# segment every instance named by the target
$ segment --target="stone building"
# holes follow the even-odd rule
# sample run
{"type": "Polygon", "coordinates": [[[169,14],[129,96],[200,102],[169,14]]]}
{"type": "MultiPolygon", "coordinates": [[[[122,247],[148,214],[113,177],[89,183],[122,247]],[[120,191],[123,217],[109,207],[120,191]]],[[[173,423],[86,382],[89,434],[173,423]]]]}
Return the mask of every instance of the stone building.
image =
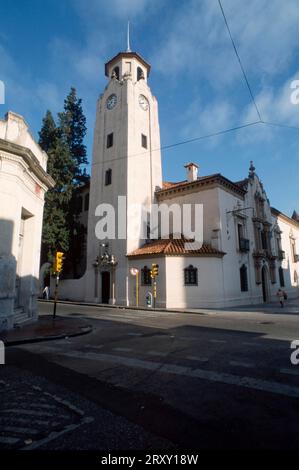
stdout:
{"type": "Polygon", "coordinates": [[[236,183],[220,174],[206,175],[198,174],[198,164],[192,162],[186,165],[187,178],[179,182],[162,182],[158,104],[148,84],[150,65],[136,52],[127,51],[118,54],[105,64],[105,73],[108,79],[107,86],[97,102],[88,223],[87,258],[86,272],[82,278],[61,282],[61,296],[70,299],[124,305],[136,305],[136,278],[131,275],[131,267],[139,270],[139,305],[145,305],[147,294],[153,290],[152,280],[149,273],[153,263],[159,264],[159,276],[157,282],[157,306],[172,308],[220,307],[267,302],[274,299],[280,285],[293,297],[299,295],[298,275],[299,225],[297,214],[290,218],[271,207],[264,188],[251,163],[247,178],[236,183]],[[149,222],[154,203],[170,208],[174,204],[182,208],[185,203],[193,207],[200,203],[203,208],[203,245],[195,249],[187,248],[191,241],[182,227],[181,234],[175,231],[166,238],[161,237],[161,219],[157,226],[149,222]],[[115,236],[103,236],[103,220],[106,216],[107,223],[113,219],[115,236]],[[158,232],[158,239],[152,239],[153,232],[158,232]],[[111,206],[114,212],[108,216],[111,206]],[[140,236],[146,232],[145,240],[140,236]],[[135,206],[142,207],[141,213],[135,206]]]}
{"type": "Polygon", "coordinates": [[[0,120],[0,329],[7,329],[27,321],[34,321],[37,317],[37,299],[39,292],[39,267],[44,198],[46,191],[54,185],[54,180],[46,173],[47,163],[47,156],[34,140],[23,117],[13,112],[8,112],[4,120],[0,120]]]}

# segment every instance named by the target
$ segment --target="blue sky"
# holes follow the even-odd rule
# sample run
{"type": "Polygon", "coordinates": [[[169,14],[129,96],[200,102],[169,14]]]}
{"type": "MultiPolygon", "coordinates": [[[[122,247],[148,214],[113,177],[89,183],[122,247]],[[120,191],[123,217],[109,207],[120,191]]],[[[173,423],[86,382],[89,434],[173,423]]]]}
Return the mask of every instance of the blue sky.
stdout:
{"type": "MultiPolygon", "coordinates": [[[[71,86],[76,86],[87,117],[88,132],[86,141],[90,161],[96,101],[105,86],[104,63],[126,47],[126,21],[131,20],[131,47],[151,63],[152,68],[149,84],[159,103],[161,144],[166,145],[255,121],[257,117],[227,33],[217,0],[14,0],[1,0],[0,7],[1,26],[0,37],[0,79],[6,84],[6,105],[0,105],[0,117],[9,109],[24,115],[35,138],[46,110],[50,109],[54,114],[62,109],[63,101],[71,86]]],[[[299,9],[298,0],[222,0],[229,24],[263,119],[299,127],[299,106],[290,103],[291,81],[299,78],[299,60],[298,39],[299,9]]],[[[236,132],[163,151],[163,180],[181,180],[185,178],[183,165],[190,160],[199,163],[201,175],[219,172],[234,181],[247,177],[249,161],[253,160],[273,206],[290,215],[294,209],[299,210],[299,130],[269,127],[261,124],[236,132]]]]}

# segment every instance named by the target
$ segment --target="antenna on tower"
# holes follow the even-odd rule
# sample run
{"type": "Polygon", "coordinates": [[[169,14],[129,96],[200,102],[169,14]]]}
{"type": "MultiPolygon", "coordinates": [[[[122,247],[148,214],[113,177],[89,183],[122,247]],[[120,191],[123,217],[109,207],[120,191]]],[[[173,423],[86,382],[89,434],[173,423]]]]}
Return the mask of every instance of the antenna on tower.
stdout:
{"type": "Polygon", "coordinates": [[[130,43],[130,23],[128,20],[127,31],[127,52],[131,52],[130,43]]]}

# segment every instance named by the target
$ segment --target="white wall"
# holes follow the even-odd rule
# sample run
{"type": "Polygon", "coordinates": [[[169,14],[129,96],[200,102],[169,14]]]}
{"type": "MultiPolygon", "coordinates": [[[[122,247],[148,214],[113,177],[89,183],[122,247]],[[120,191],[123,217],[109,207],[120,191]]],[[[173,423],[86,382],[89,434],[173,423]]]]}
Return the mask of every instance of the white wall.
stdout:
{"type": "MultiPolygon", "coordinates": [[[[160,265],[159,266],[159,275],[157,278],[157,293],[156,306],[159,307],[166,308],[166,280],[165,275],[166,257],[149,257],[151,258],[139,259],[129,259],[129,268],[134,267],[138,268],[140,273],[139,278],[139,306],[146,306],[146,296],[148,292],[153,292],[153,286],[141,286],[141,269],[147,266],[150,270],[153,263],[160,265]]],[[[136,278],[130,274],[129,277],[129,299],[132,306],[136,305],[136,278]]]]}
{"type": "Polygon", "coordinates": [[[170,257],[166,257],[167,280],[166,284],[167,294],[167,308],[181,308],[218,307],[222,305],[223,295],[222,258],[200,257],[188,257],[178,256],[170,257]],[[198,286],[184,286],[184,269],[190,265],[192,265],[198,269],[198,286]]]}
{"type": "MultiPolygon", "coordinates": [[[[278,217],[277,222],[280,229],[282,231],[281,236],[281,245],[282,249],[285,253],[285,259],[279,263],[282,267],[284,271],[284,276],[285,286],[284,290],[288,292],[289,297],[299,297],[299,283],[295,281],[295,271],[298,275],[297,279],[299,279],[299,262],[294,262],[291,246],[291,236],[295,239],[296,253],[299,254],[299,224],[294,222],[288,221],[282,217],[278,217]]],[[[278,282],[279,284],[279,278],[277,275],[278,282]]]]}
{"type": "MultiPolygon", "coordinates": [[[[43,209],[45,192],[48,188],[45,182],[40,181],[35,171],[31,169],[21,156],[13,154],[11,149],[6,149],[4,144],[5,150],[0,150],[0,226],[5,228],[0,230],[0,328],[12,328],[15,307],[21,307],[29,318],[37,318],[37,298],[39,294],[39,276],[40,254],[43,209]],[[24,226],[22,257],[20,255],[19,238],[22,215],[25,219],[24,226]],[[20,277],[19,288],[15,291],[16,279],[16,271],[20,277]],[[9,283],[1,275],[4,268],[9,283]]],[[[7,141],[13,142],[37,152],[34,155],[41,167],[46,165],[47,156],[34,142],[22,117],[9,112],[5,121],[0,121],[0,138],[7,141]]],[[[49,187],[53,184],[49,182],[49,187]]]]}

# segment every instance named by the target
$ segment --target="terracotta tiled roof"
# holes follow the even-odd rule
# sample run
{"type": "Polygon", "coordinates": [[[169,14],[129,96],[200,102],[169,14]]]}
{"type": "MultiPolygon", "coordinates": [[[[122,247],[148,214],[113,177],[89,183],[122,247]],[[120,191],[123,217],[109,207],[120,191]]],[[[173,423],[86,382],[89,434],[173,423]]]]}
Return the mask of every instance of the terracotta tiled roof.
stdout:
{"type": "Polygon", "coordinates": [[[164,189],[168,189],[174,187],[183,183],[186,183],[186,181],[181,181],[183,182],[164,182],[163,181],[162,186],[163,191],[164,189]]]}
{"type": "Polygon", "coordinates": [[[191,243],[195,240],[187,239],[184,237],[178,239],[171,236],[169,239],[162,239],[154,240],[146,244],[134,251],[127,255],[129,257],[139,257],[151,255],[166,255],[171,256],[182,255],[222,257],[225,253],[214,248],[209,244],[204,243],[200,249],[187,249],[189,243],[191,248],[191,243]],[[185,244],[187,245],[185,248],[185,244]]]}

